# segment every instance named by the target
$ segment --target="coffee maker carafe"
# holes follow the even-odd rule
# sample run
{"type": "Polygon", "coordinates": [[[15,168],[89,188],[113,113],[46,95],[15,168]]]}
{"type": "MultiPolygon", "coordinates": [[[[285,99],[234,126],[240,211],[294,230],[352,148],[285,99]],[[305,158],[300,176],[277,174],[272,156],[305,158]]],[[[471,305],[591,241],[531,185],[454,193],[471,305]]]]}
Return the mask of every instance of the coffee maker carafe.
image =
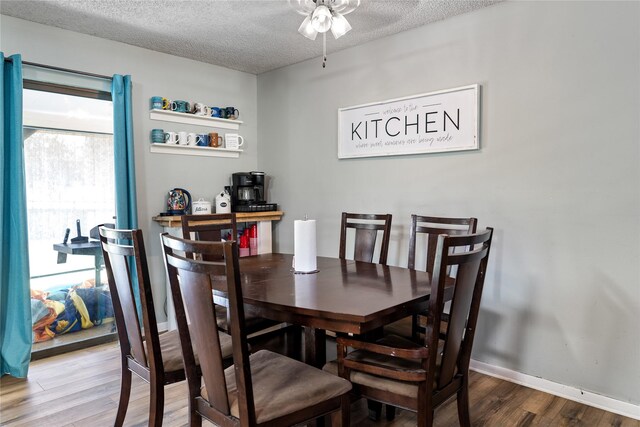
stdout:
{"type": "Polygon", "coordinates": [[[277,205],[273,204],[267,203],[265,199],[265,176],[264,172],[253,171],[248,173],[244,172],[240,172],[232,174],[232,210],[235,212],[245,212],[268,211],[277,210],[277,205]]]}

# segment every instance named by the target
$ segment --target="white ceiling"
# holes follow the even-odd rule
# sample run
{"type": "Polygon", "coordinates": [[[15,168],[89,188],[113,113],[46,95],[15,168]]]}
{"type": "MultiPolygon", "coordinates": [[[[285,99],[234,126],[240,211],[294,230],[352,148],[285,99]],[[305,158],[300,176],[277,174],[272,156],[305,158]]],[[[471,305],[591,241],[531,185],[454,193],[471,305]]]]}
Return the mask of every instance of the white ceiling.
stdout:
{"type": "MultiPolygon", "coordinates": [[[[285,0],[201,0],[197,1],[141,0],[39,0],[1,0],[0,13],[10,16],[91,35],[250,73],[258,74],[305,60],[321,56],[322,42],[320,35],[314,42],[298,34],[297,29],[304,17],[297,14],[285,0]]],[[[327,48],[329,53],[453,16],[491,5],[502,0],[362,0],[360,7],[347,16],[354,30],[338,40],[327,34],[327,48]]]]}

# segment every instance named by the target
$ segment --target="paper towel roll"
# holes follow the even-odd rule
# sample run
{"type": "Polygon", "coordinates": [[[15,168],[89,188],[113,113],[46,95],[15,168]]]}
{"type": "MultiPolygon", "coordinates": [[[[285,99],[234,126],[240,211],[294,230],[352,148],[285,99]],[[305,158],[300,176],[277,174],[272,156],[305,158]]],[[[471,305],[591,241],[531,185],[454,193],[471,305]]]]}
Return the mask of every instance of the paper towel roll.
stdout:
{"type": "Polygon", "coordinates": [[[294,250],[295,264],[294,268],[296,272],[308,273],[317,271],[317,261],[316,257],[317,253],[316,244],[316,220],[294,220],[294,250]]]}

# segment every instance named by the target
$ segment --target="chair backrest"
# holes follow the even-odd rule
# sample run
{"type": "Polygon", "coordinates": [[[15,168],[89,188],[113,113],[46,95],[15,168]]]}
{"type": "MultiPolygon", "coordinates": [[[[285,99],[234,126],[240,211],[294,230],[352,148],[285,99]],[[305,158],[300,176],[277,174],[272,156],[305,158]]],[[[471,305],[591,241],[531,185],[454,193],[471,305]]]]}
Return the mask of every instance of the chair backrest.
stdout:
{"type": "Polygon", "coordinates": [[[138,229],[130,230],[120,230],[100,226],[99,231],[103,254],[116,321],[121,350],[124,354],[131,357],[140,365],[156,372],[162,372],[163,365],[156,319],[151,289],[147,262],[142,231],[138,229]],[[142,324],[140,320],[135,300],[134,287],[138,289],[141,306],[142,324]],[[143,341],[146,341],[147,351],[145,352],[143,341]]]}
{"type": "Polygon", "coordinates": [[[431,287],[425,343],[429,350],[428,368],[428,384],[437,384],[437,389],[441,389],[451,382],[457,372],[466,372],[468,369],[483,287],[493,232],[493,228],[488,228],[484,231],[476,234],[455,236],[440,235],[438,238],[431,287]],[[454,266],[458,266],[454,292],[448,322],[441,323],[444,303],[445,285],[448,276],[447,271],[454,266]],[[439,366],[437,366],[440,339],[444,340],[439,366]],[[443,339],[440,333],[440,327],[448,328],[443,339]],[[453,249],[463,248],[462,252],[453,249]]]}
{"type": "Polygon", "coordinates": [[[415,269],[416,261],[415,259],[416,255],[417,235],[422,233],[426,235],[426,271],[432,273],[435,258],[438,236],[441,234],[453,235],[472,234],[476,232],[477,218],[454,218],[423,216],[412,214],[410,230],[409,243],[408,268],[415,269]]]}
{"type": "Polygon", "coordinates": [[[391,214],[359,214],[342,212],[339,259],[346,259],[347,228],[355,229],[355,240],[354,257],[355,261],[373,262],[373,257],[376,246],[376,241],[379,231],[382,231],[382,241],[378,263],[382,264],[386,264],[389,245],[392,216],[391,214]]]}
{"type": "MultiPolygon", "coordinates": [[[[227,236],[222,235],[222,230],[230,230],[231,234],[231,239],[226,240],[237,240],[237,225],[235,212],[230,214],[188,215],[182,215],[181,220],[183,238],[201,241],[219,242],[227,236]]],[[[206,260],[213,260],[208,254],[206,260]]]]}
{"type": "Polygon", "coordinates": [[[175,304],[177,322],[180,333],[181,344],[190,392],[199,394],[201,379],[196,371],[191,339],[198,352],[203,381],[207,391],[209,405],[220,413],[221,418],[230,416],[230,409],[222,355],[213,300],[213,281],[222,277],[226,279],[220,284],[226,287],[232,319],[231,330],[234,362],[240,414],[247,419],[247,425],[255,425],[255,415],[243,305],[243,301],[238,262],[238,247],[236,242],[201,242],[177,238],[164,233],[162,237],[168,275],[175,304]],[[181,252],[194,254],[196,259],[180,256],[181,252]],[[191,321],[190,332],[187,324],[187,315],[191,321]],[[218,261],[205,261],[207,257],[218,261]]]}

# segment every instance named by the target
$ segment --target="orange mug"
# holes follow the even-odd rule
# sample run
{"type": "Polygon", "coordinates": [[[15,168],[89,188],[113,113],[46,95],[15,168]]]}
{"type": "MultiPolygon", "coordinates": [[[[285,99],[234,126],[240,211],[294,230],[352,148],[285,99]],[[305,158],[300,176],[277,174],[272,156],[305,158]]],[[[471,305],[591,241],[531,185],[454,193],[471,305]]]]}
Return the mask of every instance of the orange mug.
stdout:
{"type": "Polygon", "coordinates": [[[223,142],[223,137],[218,134],[219,133],[211,132],[213,133],[209,133],[210,143],[209,145],[216,148],[221,147],[223,142]]]}

